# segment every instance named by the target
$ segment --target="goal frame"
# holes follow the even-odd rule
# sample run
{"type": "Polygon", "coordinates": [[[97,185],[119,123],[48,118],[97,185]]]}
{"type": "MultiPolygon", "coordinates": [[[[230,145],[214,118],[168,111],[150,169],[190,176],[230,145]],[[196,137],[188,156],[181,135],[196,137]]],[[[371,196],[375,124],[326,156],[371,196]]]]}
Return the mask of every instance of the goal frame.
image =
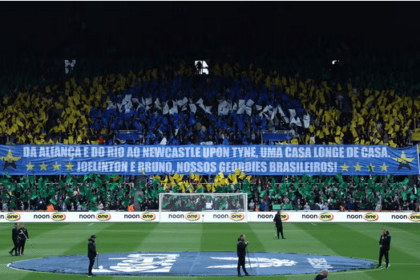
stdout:
{"type": "MultiPolygon", "coordinates": [[[[244,207],[243,211],[239,211],[244,213],[247,214],[248,212],[248,194],[246,193],[159,193],[159,214],[163,213],[162,207],[162,203],[164,195],[165,196],[188,196],[192,197],[201,196],[205,197],[210,196],[213,198],[216,197],[223,197],[242,196],[243,198],[243,203],[244,207]]],[[[238,212],[238,210],[215,210],[211,209],[213,210],[207,210],[201,211],[201,210],[198,212],[233,212],[238,212]]],[[[172,212],[184,212],[186,211],[182,211],[170,210],[172,212]]]]}

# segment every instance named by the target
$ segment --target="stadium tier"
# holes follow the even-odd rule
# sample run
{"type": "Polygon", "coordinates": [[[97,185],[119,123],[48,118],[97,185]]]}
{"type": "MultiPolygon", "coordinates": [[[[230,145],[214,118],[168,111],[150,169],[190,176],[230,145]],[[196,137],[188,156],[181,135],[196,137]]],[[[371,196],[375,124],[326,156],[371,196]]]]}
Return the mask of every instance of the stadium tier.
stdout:
{"type": "MultiPolygon", "coordinates": [[[[354,211],[373,210],[377,211],[386,210],[405,210],[416,211],[417,187],[409,187],[409,178],[402,176],[344,176],[340,174],[333,176],[253,176],[238,172],[237,174],[210,176],[200,176],[199,174],[166,176],[150,176],[148,182],[139,181],[138,185],[128,175],[126,180],[123,176],[113,175],[101,176],[93,173],[82,176],[35,176],[7,176],[0,179],[0,200],[3,211],[23,210],[28,211],[38,210],[59,211],[113,210],[126,211],[134,204],[134,210],[139,211],[157,210],[159,206],[159,193],[171,194],[194,193],[204,194],[209,193],[232,194],[247,193],[247,207],[249,211],[296,210],[327,210],[354,211]]],[[[193,211],[203,210],[190,204],[190,198],[187,196],[177,201],[179,207],[193,211]]],[[[217,204],[216,210],[230,209],[231,205],[227,202],[217,204]]],[[[163,208],[168,204],[164,201],[163,208]]]]}
{"type": "Polygon", "coordinates": [[[282,143],[301,144],[352,144],[369,145],[382,144],[394,147],[404,147],[410,143],[410,133],[416,130],[419,124],[420,101],[388,88],[356,88],[350,83],[333,85],[322,80],[287,77],[276,71],[265,72],[260,68],[239,69],[226,63],[212,67],[210,76],[196,76],[193,68],[181,63],[178,70],[171,72],[155,69],[144,71],[82,79],[70,78],[59,84],[40,87],[34,86],[27,90],[9,92],[3,97],[0,126],[0,144],[97,144],[110,145],[123,143],[152,145],[157,144],[179,145],[188,144],[244,145],[261,144],[265,133],[279,130],[289,132],[285,138],[265,141],[266,144],[282,143]]]}
{"type": "MultiPolygon", "coordinates": [[[[7,93],[2,101],[0,129],[0,144],[62,144],[67,145],[92,144],[109,146],[122,144],[145,145],[227,145],[326,144],[387,145],[391,147],[406,147],[410,141],[410,131],[417,129],[420,115],[420,101],[389,89],[355,88],[351,83],[343,84],[311,79],[301,79],[297,76],[286,77],[275,71],[266,72],[251,65],[245,69],[225,63],[211,67],[211,75],[197,76],[194,69],[181,62],[176,71],[154,69],[125,74],[113,74],[87,79],[68,78],[61,84],[38,87],[7,93]]],[[[293,209],[298,210],[360,210],[416,210],[417,188],[410,188],[406,176],[393,182],[393,177],[325,176],[252,176],[246,179],[238,174],[230,174],[228,179],[211,176],[183,177],[173,174],[156,178],[146,185],[133,178],[129,182],[121,177],[117,182],[109,176],[91,175],[61,178],[57,176],[9,176],[1,179],[1,201],[3,210],[46,210],[50,202],[56,210],[124,210],[134,203],[137,210],[158,209],[158,193],[172,192],[230,193],[247,192],[249,210],[293,209]]]]}

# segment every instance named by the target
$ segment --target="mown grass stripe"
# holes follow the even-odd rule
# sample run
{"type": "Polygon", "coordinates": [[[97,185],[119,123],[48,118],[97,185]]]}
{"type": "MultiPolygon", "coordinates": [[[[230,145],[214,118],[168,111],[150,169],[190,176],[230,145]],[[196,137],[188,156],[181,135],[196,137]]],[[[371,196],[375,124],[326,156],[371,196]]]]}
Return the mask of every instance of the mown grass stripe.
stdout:
{"type": "MultiPolygon", "coordinates": [[[[363,235],[355,231],[352,232],[342,227],[340,224],[334,223],[327,224],[327,222],[316,227],[306,223],[296,223],[296,225],[312,236],[320,243],[319,248],[323,248],[328,247],[334,253],[329,255],[343,256],[374,260],[376,259],[372,253],[366,254],[366,248],[369,248],[369,243],[366,239],[360,238],[363,235]],[[358,244],[356,246],[353,239],[357,240],[358,244]]],[[[363,271],[359,276],[363,279],[377,279],[363,271]]],[[[316,254],[324,254],[320,252],[316,254]]],[[[346,279],[340,277],[340,279],[346,279]]]]}
{"type": "Polygon", "coordinates": [[[149,235],[144,240],[137,250],[144,252],[148,252],[183,251],[199,251],[200,247],[202,231],[202,224],[180,223],[161,223],[151,230],[149,235]]]}
{"type": "Polygon", "coordinates": [[[321,245],[315,238],[299,227],[297,223],[283,223],[283,229],[284,235],[286,239],[278,239],[273,235],[276,233],[276,229],[273,223],[255,223],[251,224],[261,241],[264,245],[263,252],[274,252],[295,253],[322,254],[331,255],[336,253],[329,248],[320,246],[321,245]],[[320,251],[319,247],[322,247],[322,251],[320,251]]]}
{"type": "Polygon", "coordinates": [[[96,235],[96,246],[99,253],[125,252],[129,253],[132,252],[136,252],[140,244],[142,244],[143,240],[147,238],[158,225],[159,224],[151,223],[146,224],[142,223],[96,223],[94,226],[83,229],[82,234],[77,237],[78,243],[73,244],[66,253],[67,255],[76,254],[87,254],[87,248],[88,240],[91,235],[96,235]],[[125,229],[130,229],[130,233],[125,232],[125,229]]]}
{"type": "MultiPolygon", "coordinates": [[[[50,223],[46,224],[36,223],[28,223],[24,225],[28,230],[29,238],[34,245],[30,245],[27,241],[25,247],[25,256],[17,257],[12,257],[7,253],[12,247],[11,232],[13,225],[9,224],[1,225],[0,238],[2,240],[10,240],[10,243],[5,242],[0,245],[0,254],[1,252],[0,262],[7,263],[28,259],[50,256],[51,255],[61,255],[63,246],[58,249],[51,248],[51,244],[54,244],[56,237],[63,231],[69,227],[69,223],[50,223]],[[47,239],[47,243],[43,242],[47,239]]],[[[16,271],[9,268],[5,265],[0,265],[0,275],[4,276],[7,279],[25,279],[29,274],[29,272],[16,271]]]]}
{"type": "MultiPolygon", "coordinates": [[[[392,252],[393,249],[403,252],[409,247],[415,247],[407,236],[417,235],[418,227],[402,228],[394,224],[396,229],[386,224],[367,223],[347,224],[334,224],[320,223],[315,227],[310,224],[285,223],[284,228],[286,240],[274,240],[274,227],[272,223],[250,224],[155,224],[133,223],[117,223],[112,226],[108,227],[109,223],[96,223],[88,228],[88,223],[73,224],[55,223],[53,224],[38,224],[31,230],[32,237],[40,245],[39,250],[41,254],[45,253],[44,246],[61,244],[64,251],[70,250],[74,245],[71,235],[81,236],[81,254],[86,254],[87,246],[87,238],[92,234],[92,230],[100,230],[95,232],[98,236],[97,242],[108,245],[100,250],[104,252],[125,252],[134,246],[141,251],[228,251],[235,252],[237,239],[240,233],[245,233],[253,249],[251,253],[256,251],[279,252],[288,252],[350,256],[348,252],[352,250],[356,257],[376,260],[378,256],[378,241],[381,227],[392,229],[393,239],[393,247],[391,251],[391,266],[388,270],[354,271],[332,273],[330,279],[337,279],[353,280],[366,279],[418,279],[418,267],[414,264],[419,262],[412,257],[410,262],[403,261],[405,258],[399,258],[399,252],[392,252]],[[341,239],[341,242],[332,242],[328,239],[341,239]],[[398,237],[400,244],[394,243],[398,237]],[[42,237],[38,240],[38,231],[42,237]],[[367,256],[371,249],[371,257],[367,256]],[[117,237],[125,240],[116,240],[117,237]],[[325,243],[331,246],[329,249],[325,243]]],[[[20,280],[24,278],[30,280],[56,280],[64,278],[73,280],[86,279],[86,275],[70,275],[14,271],[7,269],[5,265],[0,265],[0,278],[20,280]]],[[[287,279],[296,280],[313,279],[314,275],[306,275],[272,276],[258,276],[259,280],[287,279]]],[[[11,233],[11,224],[0,224],[0,240],[9,240],[11,233]]],[[[185,279],[185,276],[179,277],[171,277],[160,276],[156,277],[140,277],[144,280],[160,279],[185,279]]],[[[136,277],[112,276],[97,276],[96,279],[114,280],[136,277]]],[[[220,280],[220,277],[188,277],[188,280],[196,279],[205,280],[220,280]]],[[[8,263],[10,256],[0,256],[0,263],[8,263]]],[[[0,249],[7,250],[11,243],[1,242],[0,249]]],[[[238,277],[222,277],[235,280],[238,277]]],[[[27,257],[36,258],[35,254],[27,257]]]]}
{"type": "Polygon", "coordinates": [[[348,224],[342,224],[342,227],[351,230],[360,232],[364,236],[368,237],[372,244],[369,244],[369,248],[374,251],[376,250],[377,258],[379,253],[379,240],[381,233],[381,228],[386,228],[390,231],[391,237],[391,241],[390,260],[395,261],[399,263],[420,263],[420,253],[418,249],[420,246],[420,240],[416,237],[418,236],[412,233],[420,228],[412,227],[413,232],[409,232],[405,230],[399,230],[395,228],[392,228],[392,224],[356,224],[352,225],[348,224]]]}
{"type": "Polygon", "coordinates": [[[406,231],[408,233],[416,235],[417,237],[420,236],[420,223],[413,224],[409,223],[394,223],[392,224],[387,224],[386,226],[390,232],[394,229],[406,231]]]}
{"type": "Polygon", "coordinates": [[[255,233],[251,225],[246,223],[228,224],[230,225],[224,224],[209,223],[207,224],[203,224],[203,232],[202,236],[200,250],[203,251],[229,251],[236,252],[238,239],[241,234],[245,234],[247,242],[249,240],[249,250],[255,252],[259,252],[265,248],[255,233]]]}

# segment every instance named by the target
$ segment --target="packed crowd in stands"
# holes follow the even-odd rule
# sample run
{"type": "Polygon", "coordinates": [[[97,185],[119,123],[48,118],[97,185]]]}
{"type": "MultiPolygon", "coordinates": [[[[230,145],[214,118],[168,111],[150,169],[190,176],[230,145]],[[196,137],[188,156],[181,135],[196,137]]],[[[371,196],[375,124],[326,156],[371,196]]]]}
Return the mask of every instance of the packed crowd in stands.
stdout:
{"type": "MultiPolygon", "coordinates": [[[[111,74],[89,78],[70,77],[61,82],[4,92],[0,107],[0,144],[91,144],[112,145],[116,144],[175,145],[197,144],[216,145],[242,145],[261,144],[262,133],[273,130],[293,130],[291,144],[335,144],[388,145],[394,147],[406,147],[409,143],[409,132],[420,127],[420,103],[417,86],[409,87],[399,75],[389,73],[393,84],[387,84],[384,80],[371,82],[363,74],[336,82],[326,77],[304,78],[303,74],[285,75],[279,70],[264,71],[252,65],[243,69],[236,64],[221,63],[210,67],[210,75],[196,75],[196,70],[182,62],[176,70],[169,67],[122,74],[111,74]],[[132,130],[136,136],[127,140],[118,134],[122,130],[132,130]]],[[[115,177],[90,175],[73,178],[18,176],[0,178],[0,197],[2,210],[46,210],[49,203],[56,211],[110,210],[126,210],[129,204],[137,200],[141,211],[158,209],[158,192],[247,192],[249,196],[249,209],[264,211],[280,208],[284,210],[361,210],[414,210],[417,197],[417,183],[410,189],[405,177],[400,180],[382,177],[364,178],[355,177],[287,176],[282,177],[254,176],[248,180],[217,185],[214,177],[208,178],[209,187],[192,179],[185,186],[169,185],[161,179],[153,179],[146,185],[130,187],[124,179],[114,181],[115,177]],[[141,195],[134,196],[137,187],[141,189],[141,195]]]]}
{"type": "Polygon", "coordinates": [[[132,188],[133,184],[127,184],[123,177],[112,175],[103,176],[92,174],[91,175],[81,176],[7,176],[0,179],[0,202],[3,211],[17,210],[32,211],[38,210],[71,211],[77,211],[118,210],[122,211],[127,210],[128,206],[134,202],[135,189],[132,188]]]}
{"type": "Polygon", "coordinates": [[[290,210],[318,210],[361,211],[365,210],[376,211],[391,210],[389,211],[403,210],[418,211],[416,204],[418,193],[416,177],[413,187],[409,187],[409,178],[404,176],[343,176],[339,175],[335,176],[244,176],[232,174],[228,177],[212,176],[184,176],[180,175],[168,176],[151,176],[146,184],[142,181],[136,186],[133,180],[115,175],[102,176],[94,174],[82,176],[72,176],[68,175],[62,178],[58,176],[14,176],[10,178],[1,178],[0,199],[3,211],[22,210],[49,210],[47,206],[53,207],[52,211],[87,211],[108,210],[127,211],[129,205],[134,203],[136,211],[151,211],[158,210],[159,206],[158,193],[248,193],[248,210],[253,211],[290,210]],[[136,189],[141,193],[136,196],[136,189]],[[136,199],[139,203],[135,204],[136,199]]]}
{"type": "Polygon", "coordinates": [[[30,90],[18,90],[5,94],[0,109],[0,144],[117,144],[121,143],[182,145],[187,144],[261,144],[261,133],[272,130],[293,130],[292,144],[359,144],[366,145],[383,144],[395,147],[407,146],[409,142],[409,131],[419,127],[420,100],[390,88],[354,87],[351,81],[343,84],[293,76],[284,76],[278,71],[265,72],[260,68],[255,69],[252,65],[242,70],[237,65],[217,64],[210,69],[210,75],[195,75],[195,69],[182,62],[178,69],[154,69],[125,74],[113,74],[91,78],[69,78],[60,85],[32,86],[30,90]],[[135,135],[128,140],[118,134],[120,130],[133,130],[135,135]]]}

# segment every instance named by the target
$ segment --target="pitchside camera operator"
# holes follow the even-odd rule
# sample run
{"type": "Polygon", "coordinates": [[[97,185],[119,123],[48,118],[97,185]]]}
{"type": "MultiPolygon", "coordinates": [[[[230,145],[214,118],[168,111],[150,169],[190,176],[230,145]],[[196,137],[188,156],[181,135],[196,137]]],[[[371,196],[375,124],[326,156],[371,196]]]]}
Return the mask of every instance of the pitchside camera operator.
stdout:
{"type": "Polygon", "coordinates": [[[22,255],[23,256],[26,240],[29,240],[29,237],[27,229],[24,226],[24,224],[21,224],[20,228],[18,230],[18,234],[19,242],[18,253],[20,249],[20,255],[22,255]]]}

